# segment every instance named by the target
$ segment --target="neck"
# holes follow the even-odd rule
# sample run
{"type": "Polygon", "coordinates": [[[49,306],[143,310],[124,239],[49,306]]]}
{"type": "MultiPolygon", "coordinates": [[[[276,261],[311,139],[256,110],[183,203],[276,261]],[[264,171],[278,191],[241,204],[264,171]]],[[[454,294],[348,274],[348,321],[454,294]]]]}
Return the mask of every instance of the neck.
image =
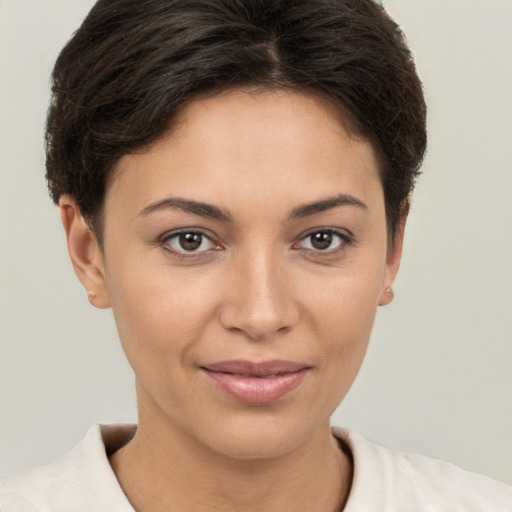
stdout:
{"type": "Polygon", "coordinates": [[[141,414],[137,433],[129,443],[111,456],[111,464],[122,487],[133,507],[139,512],[171,512],[187,510],[198,512],[224,511],[251,512],[255,511],[280,512],[302,510],[328,512],[336,512],[342,510],[349,493],[352,475],[352,466],[350,456],[343,452],[331,434],[329,424],[325,425],[289,453],[271,458],[236,459],[214,451],[199,443],[186,432],[172,423],[159,424],[153,419],[141,414]]]}

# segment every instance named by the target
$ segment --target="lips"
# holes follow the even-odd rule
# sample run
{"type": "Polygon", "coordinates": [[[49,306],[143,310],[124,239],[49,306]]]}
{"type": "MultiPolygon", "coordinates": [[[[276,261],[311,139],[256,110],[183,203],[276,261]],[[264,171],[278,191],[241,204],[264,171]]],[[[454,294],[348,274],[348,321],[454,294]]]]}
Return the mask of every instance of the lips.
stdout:
{"type": "Polygon", "coordinates": [[[200,368],[209,380],[222,392],[234,400],[249,404],[258,405],[270,404],[280,399],[299,386],[311,368],[307,364],[280,360],[275,360],[258,363],[241,360],[234,360],[208,364],[200,368]]]}

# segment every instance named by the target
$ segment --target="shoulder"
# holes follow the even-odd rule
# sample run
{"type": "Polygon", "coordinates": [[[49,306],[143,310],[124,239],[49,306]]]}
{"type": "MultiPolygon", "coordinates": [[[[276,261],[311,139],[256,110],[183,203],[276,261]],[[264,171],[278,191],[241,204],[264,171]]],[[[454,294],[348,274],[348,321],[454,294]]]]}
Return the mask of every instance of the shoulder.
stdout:
{"type": "Polygon", "coordinates": [[[426,511],[508,512],[512,512],[512,487],[482,475],[467,471],[447,462],[423,456],[394,451],[369,441],[357,432],[345,429],[335,428],[333,433],[348,446],[354,459],[354,478],[346,512],[361,510],[426,511]]]}
{"type": "Polygon", "coordinates": [[[90,429],[85,438],[70,452],[47,465],[27,470],[7,478],[0,483],[0,511],[5,512],[57,512],[61,511],[72,512],[108,511],[125,512],[133,512],[120,487],[108,461],[105,438],[127,435],[130,427],[123,426],[101,427],[97,425],[90,429]]]}

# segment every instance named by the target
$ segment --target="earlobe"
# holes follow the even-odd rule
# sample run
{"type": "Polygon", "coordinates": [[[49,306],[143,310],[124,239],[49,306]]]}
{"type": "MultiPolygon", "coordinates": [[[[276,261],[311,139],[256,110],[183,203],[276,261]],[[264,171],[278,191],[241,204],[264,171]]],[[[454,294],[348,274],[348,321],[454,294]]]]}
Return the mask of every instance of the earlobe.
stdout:
{"type": "Polygon", "coordinates": [[[388,287],[382,292],[381,297],[379,302],[379,306],[383,306],[387,305],[393,301],[394,297],[394,292],[392,288],[388,287]]]}
{"type": "Polygon", "coordinates": [[[388,252],[385,268],[383,283],[383,288],[379,302],[379,306],[385,306],[392,302],[394,298],[394,292],[392,287],[400,266],[403,246],[405,228],[407,217],[407,213],[404,213],[401,219],[396,233],[388,252]]]}
{"type": "Polygon", "coordinates": [[[84,220],[74,199],[68,196],[62,196],[59,201],[60,216],[65,231],[69,254],[75,273],[87,292],[89,302],[94,306],[100,308],[110,308],[110,303],[106,284],[103,255],[96,238],[84,220]]]}

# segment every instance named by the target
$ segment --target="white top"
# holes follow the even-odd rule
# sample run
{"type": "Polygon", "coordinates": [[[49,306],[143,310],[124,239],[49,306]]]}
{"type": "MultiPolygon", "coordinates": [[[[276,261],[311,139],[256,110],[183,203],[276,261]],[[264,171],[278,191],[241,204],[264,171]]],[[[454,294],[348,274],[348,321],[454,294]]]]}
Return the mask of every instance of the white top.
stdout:
{"type": "MultiPolygon", "coordinates": [[[[370,442],[357,432],[334,427],[333,431],[351,450],[354,461],[354,478],[345,512],[512,512],[512,487],[484,476],[465,471],[451,464],[422,456],[396,452],[370,442]]],[[[0,483],[0,512],[135,512],[123,492],[109,463],[107,455],[122,446],[133,434],[135,427],[126,425],[96,426],[90,429],[87,435],[72,451],[46,466],[29,470],[10,477],[0,483]]]]}

